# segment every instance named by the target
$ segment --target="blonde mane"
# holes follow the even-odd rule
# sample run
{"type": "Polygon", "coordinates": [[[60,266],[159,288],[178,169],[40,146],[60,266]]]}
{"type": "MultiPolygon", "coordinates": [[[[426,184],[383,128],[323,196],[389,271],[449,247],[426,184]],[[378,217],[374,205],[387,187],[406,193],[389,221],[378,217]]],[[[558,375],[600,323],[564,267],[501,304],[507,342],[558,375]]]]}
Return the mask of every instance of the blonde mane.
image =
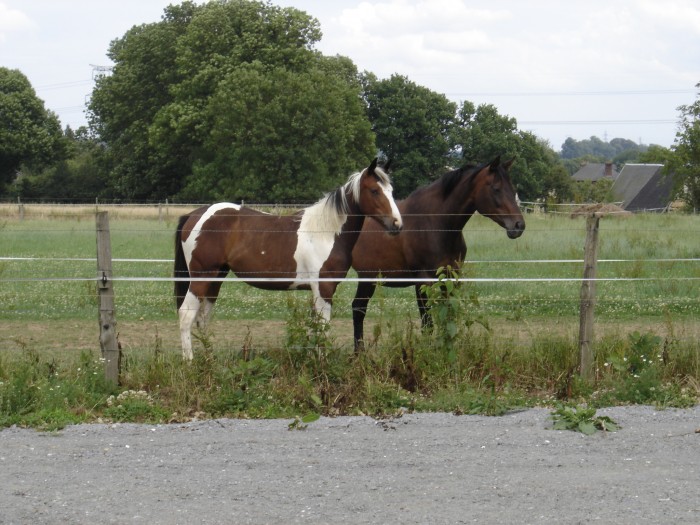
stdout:
{"type": "MultiPolygon", "coordinates": [[[[344,185],[327,194],[313,205],[305,209],[303,215],[308,219],[304,222],[305,230],[318,233],[323,232],[335,234],[339,233],[350,212],[350,206],[348,200],[348,193],[353,201],[359,202],[361,177],[364,171],[351,174],[344,185]]],[[[382,186],[391,185],[389,175],[377,166],[374,171],[382,186]]]]}

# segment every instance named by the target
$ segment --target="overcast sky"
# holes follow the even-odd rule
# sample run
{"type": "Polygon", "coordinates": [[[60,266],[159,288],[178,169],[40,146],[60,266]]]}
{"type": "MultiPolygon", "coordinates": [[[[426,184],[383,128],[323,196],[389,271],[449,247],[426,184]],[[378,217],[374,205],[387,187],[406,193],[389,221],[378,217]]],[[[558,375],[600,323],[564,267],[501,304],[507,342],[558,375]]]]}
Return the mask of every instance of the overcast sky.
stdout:
{"type": "MultiPolygon", "coordinates": [[[[532,131],[558,151],[567,137],[581,140],[596,136],[606,141],[619,137],[646,144],[673,145],[679,112],[677,106],[695,102],[700,73],[700,3],[696,0],[400,0],[355,1],[349,0],[272,0],[273,4],[296,7],[319,19],[324,36],[316,48],[328,55],[342,54],[353,60],[360,70],[372,71],[381,79],[396,73],[458,102],[465,100],[496,105],[499,113],[516,118],[520,129],[532,131]]],[[[47,107],[57,113],[63,126],[77,127],[85,124],[84,106],[92,89],[93,66],[110,66],[106,54],[110,41],[122,36],[131,26],[159,21],[164,7],[176,0],[0,0],[0,66],[24,72],[47,107]]]]}

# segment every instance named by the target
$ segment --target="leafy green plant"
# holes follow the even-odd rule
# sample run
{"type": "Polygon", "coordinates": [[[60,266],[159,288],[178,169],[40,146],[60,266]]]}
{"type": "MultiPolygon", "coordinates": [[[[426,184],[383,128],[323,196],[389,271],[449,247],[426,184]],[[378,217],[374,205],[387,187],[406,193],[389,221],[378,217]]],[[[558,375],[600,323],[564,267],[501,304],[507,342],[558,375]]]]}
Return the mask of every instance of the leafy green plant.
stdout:
{"type": "Polygon", "coordinates": [[[437,282],[430,284],[421,285],[421,290],[427,297],[427,305],[430,309],[430,314],[435,325],[435,335],[438,346],[444,351],[449,363],[454,363],[456,359],[456,344],[460,331],[460,322],[462,311],[461,299],[457,293],[461,286],[459,271],[449,266],[437,269],[437,282]]]}
{"type": "Polygon", "coordinates": [[[107,407],[104,411],[104,416],[114,421],[125,422],[165,421],[168,417],[168,412],[157,404],[148,393],[142,390],[137,391],[133,390],[126,390],[115,396],[111,396],[106,400],[107,407]]]}
{"type": "Polygon", "coordinates": [[[303,361],[306,355],[315,351],[322,351],[332,345],[329,330],[329,324],[309,305],[308,301],[300,301],[295,295],[287,294],[287,300],[289,315],[286,325],[287,337],[286,345],[288,349],[303,361]]]}
{"type": "Polygon", "coordinates": [[[697,401],[697,395],[693,395],[689,390],[667,381],[665,377],[667,369],[666,365],[669,360],[669,350],[673,345],[668,342],[664,343],[662,348],[663,339],[652,332],[642,333],[635,331],[628,335],[621,352],[610,356],[607,365],[620,375],[615,382],[607,401],[641,404],[653,404],[660,407],[673,406],[686,406],[697,401]]]}
{"type": "Polygon", "coordinates": [[[628,343],[627,350],[623,356],[613,356],[610,361],[613,367],[619,372],[637,375],[644,370],[662,363],[662,356],[658,350],[662,342],[662,337],[655,335],[652,331],[641,335],[637,330],[627,336],[628,343]]]}
{"type": "Polygon", "coordinates": [[[464,407],[459,407],[454,412],[458,414],[463,413],[473,415],[477,414],[491,416],[502,416],[511,408],[507,401],[501,399],[496,395],[495,391],[492,387],[490,393],[479,393],[464,407]]]}
{"type": "Polygon", "coordinates": [[[316,421],[320,419],[320,415],[316,413],[311,413],[304,416],[295,416],[294,420],[288,424],[288,430],[305,430],[309,424],[316,421]]]}
{"type": "Polygon", "coordinates": [[[553,427],[554,430],[568,430],[577,431],[587,435],[594,434],[597,430],[614,432],[619,428],[618,424],[607,416],[596,416],[596,409],[588,407],[560,405],[551,413],[551,417],[554,422],[553,427]]]}

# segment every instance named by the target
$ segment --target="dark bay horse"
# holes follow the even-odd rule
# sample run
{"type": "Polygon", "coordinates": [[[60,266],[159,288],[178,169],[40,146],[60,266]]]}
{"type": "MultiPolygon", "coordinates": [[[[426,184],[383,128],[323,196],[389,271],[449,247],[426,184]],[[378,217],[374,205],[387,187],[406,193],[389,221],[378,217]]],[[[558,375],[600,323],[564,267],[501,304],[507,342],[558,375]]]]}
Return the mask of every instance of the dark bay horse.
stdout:
{"type": "MultiPolygon", "coordinates": [[[[508,238],[517,239],[525,230],[525,223],[516,201],[516,195],[508,174],[513,159],[502,164],[499,157],[490,163],[477,166],[467,166],[447,173],[434,182],[416,190],[398,204],[404,223],[404,229],[400,236],[391,238],[378,236],[378,228],[369,221],[365,222],[361,235],[352,252],[352,265],[360,278],[374,278],[380,275],[388,279],[406,279],[399,282],[386,282],[384,286],[397,287],[414,286],[423,328],[431,323],[426,303],[427,297],[420,290],[421,284],[411,279],[424,278],[435,278],[437,269],[449,265],[456,269],[464,261],[467,249],[462,230],[475,211],[489,218],[507,230],[508,238]]],[[[360,351],[364,348],[363,325],[368,304],[376,289],[376,282],[360,281],[352,304],[355,350],[360,351]]]]}
{"type": "Polygon", "coordinates": [[[350,176],[345,184],[325,196],[315,204],[293,215],[283,216],[268,214],[230,203],[220,203],[200,208],[180,218],[176,234],[175,253],[175,293],[179,316],[183,357],[189,360],[193,358],[191,334],[193,324],[204,327],[221,288],[222,280],[230,271],[253,286],[270,290],[309,289],[313,292],[315,309],[326,321],[330,321],[332,298],[339,282],[317,280],[325,278],[345,278],[351,264],[351,252],[365,222],[375,222],[380,230],[395,234],[402,229],[402,218],[393,197],[393,191],[389,177],[374,159],[367,169],[350,176]],[[376,220],[365,221],[366,216],[376,220]]]}

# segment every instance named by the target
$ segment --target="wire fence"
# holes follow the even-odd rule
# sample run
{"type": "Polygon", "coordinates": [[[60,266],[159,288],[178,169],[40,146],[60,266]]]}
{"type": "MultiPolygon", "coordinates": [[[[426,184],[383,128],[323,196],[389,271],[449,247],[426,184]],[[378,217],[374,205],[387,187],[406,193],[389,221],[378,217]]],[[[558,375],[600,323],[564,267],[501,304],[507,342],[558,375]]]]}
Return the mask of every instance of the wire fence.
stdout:
{"type": "MultiPolygon", "coordinates": [[[[192,276],[188,277],[124,276],[113,275],[112,280],[116,282],[215,282],[272,283],[293,281],[307,284],[317,282],[347,282],[351,283],[372,282],[380,284],[410,283],[429,284],[445,280],[468,283],[549,282],[580,282],[587,280],[602,282],[685,281],[700,281],[700,276],[672,276],[666,275],[643,277],[598,277],[591,279],[580,277],[553,277],[549,276],[533,277],[455,277],[441,278],[408,277],[394,278],[377,268],[378,277],[355,277],[351,276],[327,277],[314,277],[304,276],[292,271],[285,277],[264,277],[246,276],[245,271],[223,277],[200,277],[192,276]]],[[[465,261],[464,266],[503,264],[511,265],[536,264],[562,264],[583,265],[584,259],[552,259],[512,260],[491,260],[465,261]]],[[[9,277],[0,274],[0,283],[22,282],[83,281],[99,281],[100,277],[96,275],[72,276],[49,276],[9,277]]],[[[97,263],[97,258],[81,257],[22,257],[0,256],[0,262],[19,262],[45,265],[52,262],[80,262],[97,263]]],[[[636,264],[683,263],[700,263],[700,258],[657,258],[653,259],[598,259],[599,264],[613,263],[636,264]]],[[[174,264],[173,259],[124,258],[112,258],[113,263],[174,264]]],[[[438,272],[436,267],[432,273],[438,272]]]]}
{"type": "MultiPolygon", "coordinates": [[[[470,251],[459,278],[471,310],[486,317],[534,323],[541,319],[575,321],[579,311],[584,258],[566,256],[581,253],[584,234],[580,222],[554,216],[529,222],[524,236],[514,245],[490,220],[474,218],[465,231],[470,251]],[[516,257],[483,256],[506,253],[516,257]]],[[[697,337],[700,314],[700,243],[697,239],[697,218],[678,222],[670,214],[664,219],[639,219],[630,226],[621,219],[603,233],[603,240],[614,247],[606,252],[629,257],[602,257],[598,261],[596,316],[608,320],[633,320],[641,327],[660,322],[692,322],[697,337]],[[683,246],[670,249],[676,242],[683,246]]],[[[83,220],[67,221],[45,217],[0,225],[0,320],[19,322],[95,318],[95,288],[101,277],[96,274],[94,206],[83,220]]],[[[191,279],[173,277],[173,264],[172,255],[175,207],[169,210],[169,223],[155,223],[153,213],[143,221],[127,215],[113,222],[114,269],[112,277],[119,320],[164,320],[177,323],[172,282],[191,279]]],[[[290,314],[284,295],[257,290],[247,284],[294,280],[305,284],[317,281],[337,281],[341,283],[334,299],[333,317],[348,322],[352,315],[351,305],[357,283],[370,280],[382,283],[370,305],[367,321],[393,317],[418,321],[414,291],[410,288],[390,288],[391,284],[405,283],[408,278],[394,278],[386,272],[377,279],[359,277],[352,269],[347,276],[317,279],[306,276],[251,277],[241,274],[224,278],[199,277],[194,280],[225,281],[215,311],[216,320],[267,319],[283,320],[290,314]]],[[[438,279],[420,277],[409,281],[429,285],[438,279]]]]}

